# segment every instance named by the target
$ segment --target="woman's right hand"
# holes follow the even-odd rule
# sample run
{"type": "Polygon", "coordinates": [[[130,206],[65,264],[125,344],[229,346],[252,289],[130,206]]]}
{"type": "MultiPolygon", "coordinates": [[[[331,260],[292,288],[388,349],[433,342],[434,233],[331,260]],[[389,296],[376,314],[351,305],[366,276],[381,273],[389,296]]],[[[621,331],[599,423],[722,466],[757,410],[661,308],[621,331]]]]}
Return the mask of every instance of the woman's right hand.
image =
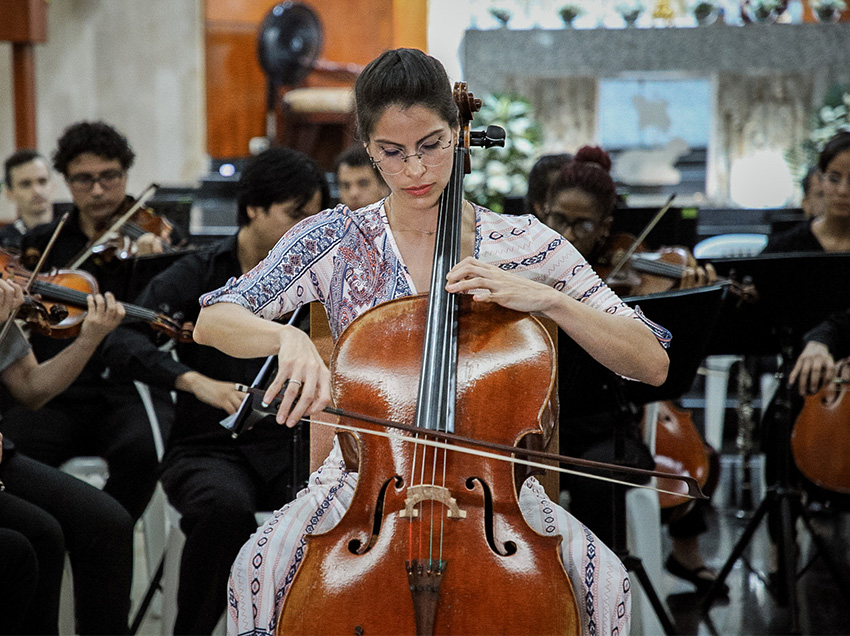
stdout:
{"type": "Polygon", "coordinates": [[[806,345],[796,362],[789,376],[788,381],[789,386],[797,385],[800,396],[813,395],[835,378],[836,370],[836,364],[826,345],[815,341],[810,341],[806,345]]]}
{"type": "Polygon", "coordinates": [[[330,373],[315,346],[307,334],[298,328],[287,326],[280,333],[280,346],[278,354],[278,373],[267,389],[263,399],[265,404],[271,404],[281,391],[285,383],[289,382],[283,394],[283,398],[276,417],[278,423],[293,427],[306,415],[315,415],[321,412],[331,403],[330,386],[330,373]]]}
{"type": "Polygon", "coordinates": [[[17,311],[17,310],[24,302],[23,288],[15,282],[10,280],[0,279],[0,321],[4,322],[17,311]]]}

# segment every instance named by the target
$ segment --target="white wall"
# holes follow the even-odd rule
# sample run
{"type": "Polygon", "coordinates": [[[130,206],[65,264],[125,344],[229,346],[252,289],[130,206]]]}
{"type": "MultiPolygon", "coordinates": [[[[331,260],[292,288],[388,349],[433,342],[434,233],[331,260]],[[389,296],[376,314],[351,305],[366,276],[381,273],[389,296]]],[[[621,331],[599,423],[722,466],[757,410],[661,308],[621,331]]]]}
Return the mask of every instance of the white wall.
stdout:
{"type": "MultiPolygon", "coordinates": [[[[37,149],[49,156],[64,128],[77,121],[103,119],[125,134],[137,155],[129,180],[128,192],[135,195],[153,181],[163,184],[192,184],[206,170],[205,139],[203,0],[57,0],[48,4],[48,43],[36,45],[37,149]]],[[[11,60],[12,45],[0,42],[0,158],[4,159],[15,150],[11,60]]],[[[0,197],[0,218],[9,219],[14,214],[5,197],[0,197]]],[[[65,200],[70,198],[61,180],[57,198],[65,200]]]]}

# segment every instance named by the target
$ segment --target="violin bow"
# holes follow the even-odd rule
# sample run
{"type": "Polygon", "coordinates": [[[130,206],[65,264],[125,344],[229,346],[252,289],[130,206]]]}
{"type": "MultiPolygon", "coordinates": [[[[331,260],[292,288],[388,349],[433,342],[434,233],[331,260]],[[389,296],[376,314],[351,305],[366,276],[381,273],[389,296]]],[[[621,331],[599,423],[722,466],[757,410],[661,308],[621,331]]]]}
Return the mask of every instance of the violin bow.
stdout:
{"type": "Polygon", "coordinates": [[[629,260],[635,251],[670,208],[677,194],[672,193],[665,204],[635,239],[633,243],[616,264],[608,276],[609,279],[613,278],[629,260]]]}
{"type": "MultiPolygon", "coordinates": [[[[436,438],[432,439],[413,438],[386,431],[377,431],[354,426],[312,419],[305,421],[352,432],[372,434],[422,445],[495,459],[528,466],[565,473],[632,487],[644,488],[667,494],[707,500],[698,483],[693,477],[676,475],[659,471],[617,465],[561,455],[544,451],[507,445],[434,430],[427,430],[399,422],[357,413],[334,407],[326,407],[323,412],[336,416],[359,420],[399,431],[436,438]],[[510,454],[546,460],[588,469],[622,473],[644,477],[655,477],[685,482],[688,488],[688,493],[668,491],[646,484],[635,483],[604,476],[537,462],[454,445],[459,443],[510,454]]],[[[247,393],[262,400],[265,390],[236,383],[235,390],[247,393]]],[[[282,400],[282,392],[262,412],[272,415],[282,400]]],[[[283,387],[284,392],[289,381],[283,387]]]]}
{"type": "Polygon", "coordinates": [[[142,193],[131,207],[123,214],[104,232],[95,240],[89,243],[86,247],[67,267],[70,269],[77,269],[91,254],[94,249],[108,241],[116,231],[128,221],[155,193],[159,186],[155,183],[151,183],[142,193]]]}
{"type": "MultiPolygon", "coordinates": [[[[51,251],[60,233],[69,217],[70,213],[69,211],[63,214],[40,257],[38,262],[33,269],[29,278],[22,289],[28,293],[33,283],[36,279],[42,268],[47,257],[51,251]]],[[[13,312],[6,320],[0,332],[0,342],[4,340],[17,312],[13,312]]]]}

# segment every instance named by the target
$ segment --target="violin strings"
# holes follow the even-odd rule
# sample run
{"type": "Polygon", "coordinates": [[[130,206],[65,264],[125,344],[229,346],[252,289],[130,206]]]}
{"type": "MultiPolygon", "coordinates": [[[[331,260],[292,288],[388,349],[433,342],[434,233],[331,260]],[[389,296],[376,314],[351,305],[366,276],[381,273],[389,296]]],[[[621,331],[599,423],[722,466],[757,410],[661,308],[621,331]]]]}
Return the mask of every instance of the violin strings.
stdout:
{"type": "MultiPolygon", "coordinates": [[[[87,307],[87,298],[88,294],[82,291],[64,287],[56,284],[42,281],[35,281],[32,286],[33,292],[44,296],[54,300],[66,302],[81,307],[87,307]]],[[[157,322],[160,317],[156,312],[138,306],[122,303],[128,317],[148,322],[157,322]]]]}

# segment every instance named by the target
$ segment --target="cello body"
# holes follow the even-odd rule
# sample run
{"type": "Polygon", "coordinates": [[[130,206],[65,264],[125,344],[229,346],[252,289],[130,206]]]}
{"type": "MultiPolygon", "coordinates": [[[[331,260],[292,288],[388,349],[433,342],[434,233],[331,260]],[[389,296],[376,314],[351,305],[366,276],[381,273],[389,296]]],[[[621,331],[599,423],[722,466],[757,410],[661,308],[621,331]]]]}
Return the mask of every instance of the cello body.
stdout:
{"type": "Polygon", "coordinates": [[[850,493],[850,409],[850,400],[846,396],[848,383],[842,382],[830,384],[815,395],[807,396],[803,407],[797,418],[791,437],[791,446],[794,460],[801,473],[808,479],[820,487],[839,493],[850,493]]]}
{"type": "MultiPolygon", "coordinates": [[[[277,634],[578,634],[578,608],[559,553],[560,536],[543,536],[530,528],[519,510],[514,467],[509,463],[402,442],[397,437],[358,436],[359,478],[350,507],[338,525],[327,533],[307,536],[306,553],[284,603],[277,627],[277,634]],[[439,462],[436,476],[431,470],[439,462]]],[[[528,436],[542,436],[541,422],[554,386],[554,345],[544,327],[533,317],[462,297],[459,306],[455,433],[515,445],[528,436]]],[[[339,338],[332,360],[335,402],[346,410],[410,423],[415,416],[428,296],[414,296],[387,302],[358,317],[339,338]]]]}

